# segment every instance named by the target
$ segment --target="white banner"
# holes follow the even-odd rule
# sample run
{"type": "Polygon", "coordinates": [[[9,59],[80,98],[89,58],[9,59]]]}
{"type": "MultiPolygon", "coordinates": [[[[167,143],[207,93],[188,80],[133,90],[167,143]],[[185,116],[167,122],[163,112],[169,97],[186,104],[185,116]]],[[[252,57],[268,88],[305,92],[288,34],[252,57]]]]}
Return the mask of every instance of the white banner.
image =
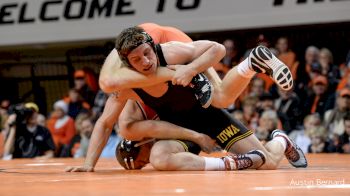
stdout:
{"type": "Polygon", "coordinates": [[[0,45],[18,45],[23,44],[89,40],[113,38],[124,28],[146,22],[154,22],[164,25],[175,26],[187,32],[203,32],[268,27],[350,21],[350,0],[0,0],[0,45]]]}

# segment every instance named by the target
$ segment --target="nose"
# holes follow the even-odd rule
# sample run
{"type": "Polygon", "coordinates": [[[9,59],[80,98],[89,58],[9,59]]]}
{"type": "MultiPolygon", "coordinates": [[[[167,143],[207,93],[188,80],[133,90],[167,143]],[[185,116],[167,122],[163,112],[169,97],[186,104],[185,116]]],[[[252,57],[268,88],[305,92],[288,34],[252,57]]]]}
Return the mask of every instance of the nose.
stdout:
{"type": "Polygon", "coordinates": [[[143,66],[144,65],[149,65],[150,61],[145,55],[142,59],[143,66]]]}

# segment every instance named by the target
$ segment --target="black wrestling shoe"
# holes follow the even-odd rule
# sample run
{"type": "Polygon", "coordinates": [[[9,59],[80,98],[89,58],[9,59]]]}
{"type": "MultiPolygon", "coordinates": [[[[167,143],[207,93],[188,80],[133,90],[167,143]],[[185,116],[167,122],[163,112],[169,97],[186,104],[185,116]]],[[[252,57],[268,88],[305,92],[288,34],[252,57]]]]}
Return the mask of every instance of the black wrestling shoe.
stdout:
{"type": "Polygon", "coordinates": [[[193,78],[190,85],[194,90],[194,93],[197,100],[199,101],[203,108],[208,108],[210,105],[212,101],[213,91],[214,91],[213,87],[211,83],[208,79],[203,73],[200,73],[193,77],[193,78]]]}
{"type": "Polygon", "coordinates": [[[254,48],[249,55],[248,60],[249,58],[249,65],[251,69],[252,70],[258,73],[263,73],[269,75],[275,82],[280,88],[286,91],[292,89],[293,85],[293,80],[292,75],[287,65],[286,65],[282,62],[275,56],[272,53],[269,49],[263,46],[259,46],[255,48],[254,48]]]}

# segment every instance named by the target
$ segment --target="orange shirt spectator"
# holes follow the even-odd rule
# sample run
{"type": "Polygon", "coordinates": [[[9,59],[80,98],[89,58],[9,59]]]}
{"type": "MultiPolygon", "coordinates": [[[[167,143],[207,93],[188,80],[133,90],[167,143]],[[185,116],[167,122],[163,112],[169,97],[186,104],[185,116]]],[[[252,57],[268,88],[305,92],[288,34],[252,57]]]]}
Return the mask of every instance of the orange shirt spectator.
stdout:
{"type": "Polygon", "coordinates": [[[48,121],[48,128],[50,131],[55,144],[56,148],[58,151],[56,153],[60,154],[60,152],[64,146],[64,145],[68,145],[71,141],[75,134],[75,127],[74,120],[70,117],[67,115],[68,109],[68,105],[62,100],[58,100],[54,105],[54,111],[53,111],[51,116],[48,121]]]}

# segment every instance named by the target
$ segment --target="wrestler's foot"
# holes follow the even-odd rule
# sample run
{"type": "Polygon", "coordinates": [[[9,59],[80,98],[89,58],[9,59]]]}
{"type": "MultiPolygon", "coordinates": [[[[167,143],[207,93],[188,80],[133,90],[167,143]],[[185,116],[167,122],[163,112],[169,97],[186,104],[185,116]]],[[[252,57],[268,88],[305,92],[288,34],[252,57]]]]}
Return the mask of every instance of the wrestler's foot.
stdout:
{"type": "Polygon", "coordinates": [[[229,153],[225,156],[221,158],[224,161],[226,170],[242,170],[250,168],[258,168],[262,166],[265,162],[265,156],[263,152],[259,150],[254,150],[252,151],[251,151],[246,154],[235,154],[229,153]]]}
{"type": "Polygon", "coordinates": [[[190,85],[194,90],[195,95],[197,100],[199,101],[203,108],[205,108],[209,107],[212,101],[212,98],[214,90],[212,85],[210,81],[208,79],[203,73],[199,73],[194,77],[193,78],[190,85]]]}
{"type": "Polygon", "coordinates": [[[276,129],[271,133],[272,138],[279,137],[285,138],[287,145],[284,155],[285,154],[286,157],[290,164],[297,168],[302,167],[304,168],[308,166],[307,161],[305,156],[303,152],[298,145],[291,140],[283,131],[276,129]]]}
{"type": "Polygon", "coordinates": [[[259,46],[255,48],[254,48],[249,55],[249,65],[251,69],[258,73],[264,73],[270,76],[282,90],[290,90],[293,86],[293,80],[292,75],[288,67],[276,57],[275,57],[269,49],[263,46],[259,46]]]}

